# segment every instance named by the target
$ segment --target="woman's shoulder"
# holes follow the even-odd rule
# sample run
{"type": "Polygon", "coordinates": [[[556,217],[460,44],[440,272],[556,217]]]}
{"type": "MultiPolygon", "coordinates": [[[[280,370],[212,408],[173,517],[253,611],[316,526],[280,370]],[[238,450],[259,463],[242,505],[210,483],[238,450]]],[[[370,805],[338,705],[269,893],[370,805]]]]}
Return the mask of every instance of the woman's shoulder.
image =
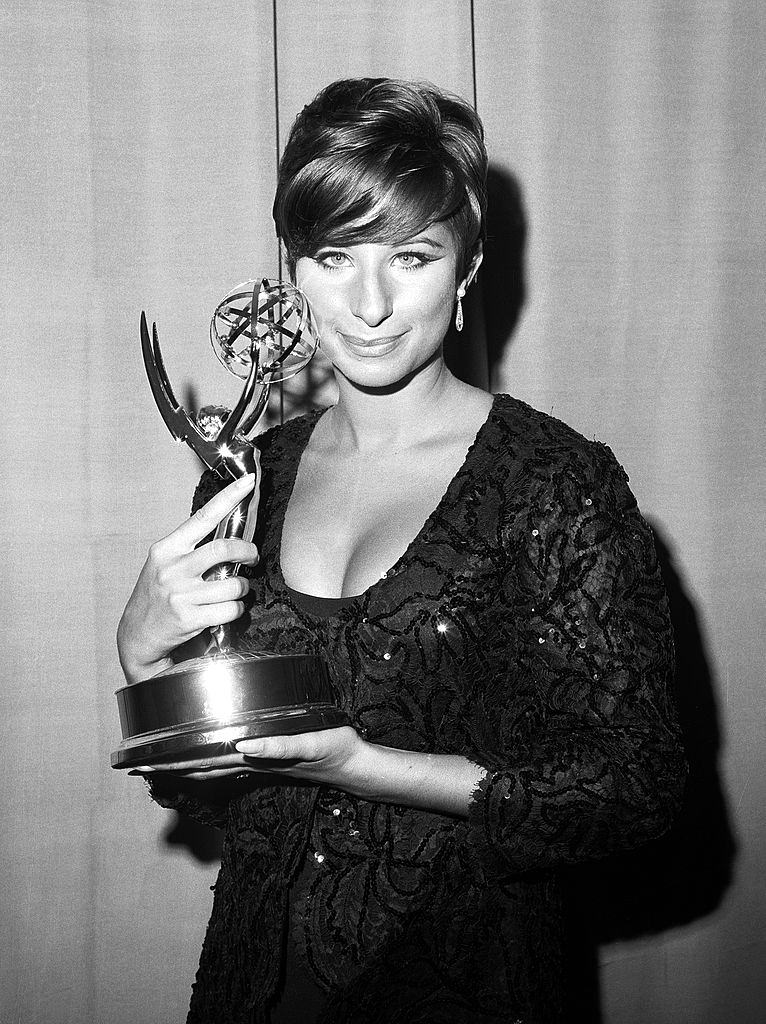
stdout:
{"type": "Polygon", "coordinates": [[[548,449],[553,450],[587,448],[593,443],[568,424],[552,415],[541,411],[507,393],[499,393],[495,395],[493,414],[518,446],[527,446],[533,449],[548,449]]]}
{"type": "Polygon", "coordinates": [[[495,398],[492,414],[496,427],[497,441],[506,458],[533,476],[548,481],[565,476],[584,484],[601,480],[606,476],[616,476],[627,482],[627,475],[608,445],[595,439],[589,439],[568,424],[552,415],[540,411],[509,394],[497,394],[495,398]]]}
{"type": "Polygon", "coordinates": [[[282,423],[276,424],[264,431],[255,438],[255,443],[262,455],[278,452],[283,453],[292,449],[302,451],[317,420],[327,410],[324,408],[315,408],[289,419],[282,423]]]}

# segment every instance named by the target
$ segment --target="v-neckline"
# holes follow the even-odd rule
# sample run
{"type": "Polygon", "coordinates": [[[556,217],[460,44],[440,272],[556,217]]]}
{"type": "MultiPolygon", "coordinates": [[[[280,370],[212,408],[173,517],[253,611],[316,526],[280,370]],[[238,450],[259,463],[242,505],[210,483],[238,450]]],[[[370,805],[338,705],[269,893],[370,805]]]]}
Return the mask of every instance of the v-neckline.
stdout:
{"type": "MultiPolygon", "coordinates": [[[[343,600],[351,604],[365,600],[391,577],[396,575],[411,556],[411,552],[427,533],[466,471],[495,414],[500,395],[493,393],[491,406],[468,448],[460,466],[448,483],[441,497],[398,559],[386,571],[358,595],[343,595],[332,600],[343,600]]],[[[318,411],[307,418],[306,425],[308,429],[304,436],[297,458],[293,458],[290,470],[291,474],[284,489],[285,496],[281,502],[280,518],[275,530],[275,581],[279,589],[288,592],[295,590],[286,582],[282,569],[282,544],[285,519],[300,468],[302,458],[320,419],[332,406],[318,411]]],[[[337,610],[342,612],[347,605],[337,610]]],[[[313,598],[319,595],[306,595],[313,598]]]]}

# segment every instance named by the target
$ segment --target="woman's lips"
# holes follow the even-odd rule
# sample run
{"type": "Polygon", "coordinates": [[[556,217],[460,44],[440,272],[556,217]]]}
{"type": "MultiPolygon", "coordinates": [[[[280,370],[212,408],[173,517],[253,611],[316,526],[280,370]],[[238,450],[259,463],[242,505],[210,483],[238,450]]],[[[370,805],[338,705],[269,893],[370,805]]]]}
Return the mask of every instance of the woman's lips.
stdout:
{"type": "Polygon", "coordinates": [[[383,354],[393,348],[402,335],[393,335],[377,338],[365,338],[338,332],[343,341],[351,348],[361,353],[372,355],[376,355],[383,354]]]}

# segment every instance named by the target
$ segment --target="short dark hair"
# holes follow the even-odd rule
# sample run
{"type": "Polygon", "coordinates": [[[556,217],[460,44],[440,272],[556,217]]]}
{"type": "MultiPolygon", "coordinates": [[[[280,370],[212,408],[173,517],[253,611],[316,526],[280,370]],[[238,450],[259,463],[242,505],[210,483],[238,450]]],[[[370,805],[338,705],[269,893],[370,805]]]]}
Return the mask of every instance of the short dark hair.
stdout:
{"type": "Polygon", "coordinates": [[[407,237],[438,221],[447,223],[459,248],[458,275],[464,274],[485,234],[487,157],[481,121],[473,108],[463,100],[431,85],[383,78],[340,80],[326,87],[300,112],[290,132],[280,164],[273,214],[277,232],[284,245],[291,276],[298,258],[314,255],[323,244],[349,245],[362,242],[391,241],[407,237]]]}

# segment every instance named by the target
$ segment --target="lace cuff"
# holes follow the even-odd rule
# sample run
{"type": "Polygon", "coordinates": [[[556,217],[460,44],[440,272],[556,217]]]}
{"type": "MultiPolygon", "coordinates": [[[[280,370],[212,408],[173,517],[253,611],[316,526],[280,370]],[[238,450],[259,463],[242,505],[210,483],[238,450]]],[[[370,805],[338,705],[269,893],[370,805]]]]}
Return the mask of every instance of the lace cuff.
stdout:
{"type": "Polygon", "coordinates": [[[146,780],[152,799],[162,807],[174,810],[203,824],[221,829],[225,828],[228,815],[228,804],[233,795],[233,788],[237,782],[218,781],[200,782],[194,780],[174,778],[171,773],[158,773],[151,778],[146,780]]]}

